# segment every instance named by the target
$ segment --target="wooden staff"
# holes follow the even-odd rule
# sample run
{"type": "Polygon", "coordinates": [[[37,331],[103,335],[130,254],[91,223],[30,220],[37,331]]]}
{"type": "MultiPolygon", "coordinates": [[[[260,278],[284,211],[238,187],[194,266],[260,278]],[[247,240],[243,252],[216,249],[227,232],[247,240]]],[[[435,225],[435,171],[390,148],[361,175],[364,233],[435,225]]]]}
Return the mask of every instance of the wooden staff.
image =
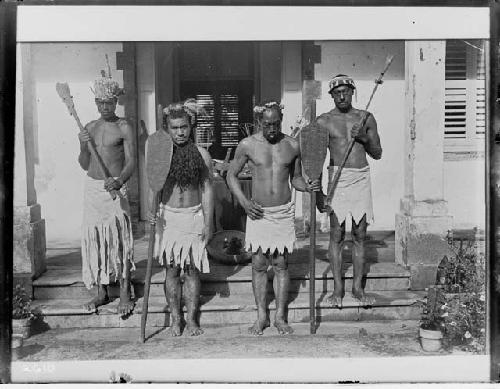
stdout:
{"type": "MultiPolygon", "coordinates": [[[[73,98],[72,98],[69,87],[68,83],[56,83],[56,90],[58,94],[61,98],[65,104],[71,116],[73,116],[81,132],[84,131],[84,127],[81,122],[74,106],[73,98]]],[[[107,178],[112,177],[110,174],[101,157],[98,153],[93,139],[91,138],[88,142],[89,149],[92,155],[97,161],[102,174],[107,178]]],[[[109,192],[113,200],[117,198],[117,191],[113,189],[109,192]]]]}
{"type": "MultiPolygon", "coordinates": [[[[349,143],[345,153],[337,170],[334,176],[329,190],[328,190],[326,202],[327,205],[330,209],[330,204],[332,199],[342,171],[352,150],[356,139],[352,138],[349,143]]],[[[360,123],[362,129],[364,127],[369,116],[368,109],[376,91],[379,85],[383,83],[382,79],[384,75],[388,69],[393,60],[394,56],[389,56],[386,60],[385,66],[383,70],[379,76],[375,81],[375,85],[365,109],[362,119],[360,123]]]]}
{"type": "Polygon", "coordinates": [[[156,216],[162,195],[162,190],[170,169],[173,152],[173,141],[170,135],[162,129],[161,120],[162,110],[160,104],[157,109],[159,128],[155,133],[148,137],[147,143],[146,170],[148,180],[150,187],[154,194],[153,200],[152,211],[155,218],[151,223],[148,251],[148,255],[145,279],[145,284],[141,320],[141,341],[145,343],[145,332],[147,319],[150,288],[152,272],[152,265],[154,253],[156,226],[156,216]]]}

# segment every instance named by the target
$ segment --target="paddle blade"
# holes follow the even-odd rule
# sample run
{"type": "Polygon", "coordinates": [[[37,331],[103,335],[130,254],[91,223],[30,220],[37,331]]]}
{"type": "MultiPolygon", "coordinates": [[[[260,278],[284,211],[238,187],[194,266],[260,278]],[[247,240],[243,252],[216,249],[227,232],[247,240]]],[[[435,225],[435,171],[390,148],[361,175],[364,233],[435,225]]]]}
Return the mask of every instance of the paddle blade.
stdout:
{"type": "Polygon", "coordinates": [[[173,142],[171,136],[161,129],[148,137],[147,157],[146,162],[146,171],[149,184],[151,188],[155,193],[162,189],[167,177],[169,173],[173,152],[173,142]]]}
{"type": "Polygon", "coordinates": [[[65,104],[70,112],[71,114],[71,111],[74,107],[74,105],[69,86],[67,83],[56,83],[56,90],[58,94],[65,104]]]}
{"type": "Polygon", "coordinates": [[[300,131],[299,138],[303,171],[307,178],[314,180],[318,179],[322,172],[325,159],[327,154],[329,132],[315,123],[313,123],[306,126],[300,131]]]}

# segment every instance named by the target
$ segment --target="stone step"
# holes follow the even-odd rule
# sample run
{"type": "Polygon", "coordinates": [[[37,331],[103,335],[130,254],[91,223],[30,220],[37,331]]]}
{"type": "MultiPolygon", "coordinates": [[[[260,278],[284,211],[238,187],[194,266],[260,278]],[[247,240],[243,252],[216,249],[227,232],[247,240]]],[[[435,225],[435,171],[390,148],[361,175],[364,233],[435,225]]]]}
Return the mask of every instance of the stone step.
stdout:
{"type": "MultiPolygon", "coordinates": [[[[345,320],[349,321],[366,320],[416,320],[420,318],[421,310],[418,301],[422,300],[425,292],[399,291],[378,291],[369,293],[375,298],[374,306],[368,309],[360,306],[358,302],[348,295],[344,298],[344,304],[342,309],[331,307],[324,301],[326,294],[322,293],[316,294],[316,313],[319,321],[330,321],[345,320]]],[[[34,307],[38,308],[43,316],[43,320],[50,328],[93,327],[139,327],[142,308],[142,298],[138,298],[134,313],[127,318],[121,318],[116,313],[118,298],[105,306],[99,307],[97,314],[87,312],[82,308],[86,300],[81,299],[39,300],[33,302],[34,307]]],[[[255,320],[256,312],[253,296],[239,295],[228,298],[217,296],[202,296],[200,311],[200,323],[205,324],[238,324],[249,323],[255,320]]],[[[157,327],[169,326],[169,312],[164,297],[156,297],[152,296],[149,303],[148,316],[148,326],[157,327]]],[[[298,293],[289,304],[288,315],[290,323],[305,322],[309,321],[309,293],[298,293]]],[[[275,311],[274,301],[270,298],[269,310],[275,311]]]]}
{"type": "MultiPolygon", "coordinates": [[[[97,293],[96,288],[88,290],[81,282],[70,286],[37,286],[34,290],[34,299],[67,299],[92,298],[97,293]]],[[[252,289],[251,280],[246,281],[237,281],[229,282],[225,281],[211,282],[206,281],[202,283],[201,290],[201,294],[209,296],[214,295],[228,296],[250,294],[252,293],[252,289]]],[[[409,290],[409,278],[373,278],[367,278],[365,290],[369,291],[409,290]]],[[[330,278],[316,279],[315,286],[316,291],[325,293],[331,291],[334,286],[333,278],[329,277],[330,278]]],[[[309,280],[296,280],[292,279],[290,283],[290,289],[291,293],[300,293],[309,291],[309,280]]],[[[150,286],[150,296],[163,296],[164,292],[163,281],[157,280],[150,286]]],[[[144,284],[141,282],[135,282],[133,286],[135,296],[142,297],[144,293],[144,284]]],[[[113,285],[108,289],[110,297],[119,297],[119,285],[113,285]]],[[[346,278],[344,284],[345,290],[352,290],[352,278],[346,278]]],[[[270,280],[267,289],[272,290],[272,281],[270,280]]]]}
{"type": "MultiPolygon", "coordinates": [[[[365,252],[368,263],[394,262],[395,245],[394,238],[394,231],[376,231],[369,232],[365,242],[365,252]]],[[[77,247],[55,247],[47,249],[47,254],[46,263],[48,268],[61,267],[66,268],[73,267],[77,267],[81,265],[81,260],[80,249],[77,247]]],[[[309,256],[309,238],[298,238],[296,248],[290,256],[290,263],[303,262],[307,263],[309,256]]],[[[146,263],[148,246],[148,240],[144,238],[134,241],[134,259],[138,267],[145,267],[146,263]]],[[[329,234],[322,233],[318,233],[316,241],[316,257],[326,261],[329,242],[329,234]]],[[[347,232],[345,246],[342,253],[344,261],[350,262],[352,258],[352,241],[349,233],[347,232]]]]}
{"type": "MultiPolygon", "coordinates": [[[[35,299],[65,299],[88,298],[96,294],[95,290],[88,291],[81,281],[81,271],[75,268],[69,269],[58,268],[60,269],[51,269],[33,283],[35,299]]],[[[251,282],[252,270],[250,265],[234,267],[230,266],[211,265],[211,273],[202,275],[202,294],[207,295],[221,294],[220,295],[252,294],[251,282]]],[[[393,263],[376,263],[367,265],[366,289],[368,291],[380,290],[409,290],[409,272],[401,266],[393,263]]],[[[307,292],[308,288],[309,270],[307,264],[290,264],[291,292],[296,293],[307,292]]],[[[333,281],[328,262],[318,260],[316,268],[316,290],[321,293],[333,289],[333,281]]],[[[164,269],[158,267],[154,267],[150,292],[152,296],[163,296],[164,269]]],[[[135,296],[143,296],[145,269],[141,267],[137,269],[133,278],[135,296]]],[[[352,286],[352,264],[345,267],[345,289],[350,290],[352,286]]],[[[116,297],[119,293],[118,285],[110,287],[110,295],[116,297]]],[[[268,272],[271,284],[272,271],[268,272]]]]}

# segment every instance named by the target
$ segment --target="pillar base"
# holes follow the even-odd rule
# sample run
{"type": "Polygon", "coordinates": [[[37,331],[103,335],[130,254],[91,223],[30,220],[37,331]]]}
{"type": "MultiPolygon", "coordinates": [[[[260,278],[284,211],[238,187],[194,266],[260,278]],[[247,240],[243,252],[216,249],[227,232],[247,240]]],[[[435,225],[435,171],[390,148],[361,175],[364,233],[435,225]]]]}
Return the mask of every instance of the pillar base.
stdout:
{"type": "Polygon", "coordinates": [[[45,257],[46,253],[45,220],[41,218],[41,211],[39,203],[31,206],[14,206],[14,234],[13,245],[14,261],[13,265],[14,277],[18,274],[30,274],[32,279],[35,279],[45,272],[46,268],[45,257]]]}
{"type": "Polygon", "coordinates": [[[403,200],[401,204],[401,212],[396,215],[395,244],[395,255],[396,263],[406,266],[411,272],[410,284],[411,290],[422,290],[435,283],[437,268],[444,255],[449,254],[449,249],[447,237],[452,227],[452,217],[447,214],[447,206],[445,201],[432,201],[416,202],[403,200]]]}

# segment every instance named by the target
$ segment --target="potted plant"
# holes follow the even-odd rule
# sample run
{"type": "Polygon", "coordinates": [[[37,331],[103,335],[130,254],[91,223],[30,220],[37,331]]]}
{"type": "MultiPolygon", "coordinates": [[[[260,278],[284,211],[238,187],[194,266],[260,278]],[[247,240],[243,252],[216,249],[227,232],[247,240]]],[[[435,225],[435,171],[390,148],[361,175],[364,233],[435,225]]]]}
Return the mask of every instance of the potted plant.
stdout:
{"type": "Polygon", "coordinates": [[[486,320],[485,287],[485,259],[483,254],[479,253],[476,242],[472,240],[451,243],[450,248],[453,254],[446,261],[444,281],[442,287],[445,293],[445,303],[442,308],[444,329],[444,346],[448,349],[456,347],[462,350],[477,353],[484,353],[486,345],[485,332],[486,320]]]}
{"type": "Polygon", "coordinates": [[[31,298],[24,288],[19,285],[15,286],[13,293],[12,308],[12,331],[13,339],[18,335],[25,339],[29,337],[31,320],[35,317],[35,315],[31,307],[31,298]]]}
{"type": "Polygon", "coordinates": [[[442,308],[445,303],[445,297],[442,288],[433,286],[429,288],[428,287],[426,301],[423,308],[423,314],[421,324],[419,330],[419,335],[421,346],[424,351],[433,352],[439,351],[442,347],[443,332],[444,326],[444,320],[442,308]]]}

